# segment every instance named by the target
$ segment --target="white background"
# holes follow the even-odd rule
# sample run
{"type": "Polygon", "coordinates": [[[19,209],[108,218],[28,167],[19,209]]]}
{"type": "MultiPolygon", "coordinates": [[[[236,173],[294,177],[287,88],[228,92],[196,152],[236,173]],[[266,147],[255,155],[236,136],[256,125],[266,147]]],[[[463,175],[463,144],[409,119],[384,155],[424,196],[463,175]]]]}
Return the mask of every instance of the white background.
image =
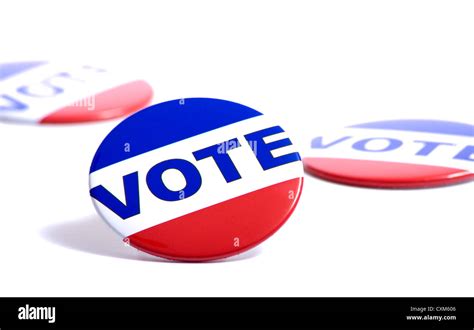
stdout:
{"type": "MultiPolygon", "coordinates": [[[[276,117],[303,148],[319,130],[373,120],[397,118],[432,118],[474,123],[474,3],[470,1],[155,1],[2,1],[0,5],[0,62],[27,59],[57,59],[104,65],[117,70],[127,70],[147,79],[155,89],[155,102],[185,97],[215,97],[239,102],[276,117]]],[[[199,264],[167,262],[137,252],[122,245],[120,238],[101,221],[88,197],[88,168],[99,142],[118,121],[98,124],[43,127],[0,123],[0,296],[370,296],[474,296],[474,246],[473,183],[437,189],[388,191],[347,187],[307,177],[301,201],[295,213],[279,232],[255,250],[227,261],[199,264]]]]}

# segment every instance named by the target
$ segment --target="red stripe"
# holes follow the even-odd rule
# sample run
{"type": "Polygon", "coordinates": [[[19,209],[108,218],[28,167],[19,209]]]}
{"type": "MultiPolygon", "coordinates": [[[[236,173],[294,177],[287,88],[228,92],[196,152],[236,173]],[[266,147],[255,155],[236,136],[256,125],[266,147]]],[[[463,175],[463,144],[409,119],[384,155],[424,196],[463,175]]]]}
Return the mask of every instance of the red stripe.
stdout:
{"type": "Polygon", "coordinates": [[[89,98],[76,102],[78,105],[71,105],[60,109],[50,114],[42,119],[40,123],[71,123],[95,121],[110,119],[120,117],[132,113],[145,107],[151,100],[153,93],[152,88],[143,80],[127,83],[95,95],[95,106],[93,110],[90,110],[87,101],[89,98]]]}
{"type": "Polygon", "coordinates": [[[387,188],[415,188],[432,187],[459,183],[474,180],[474,174],[464,170],[446,167],[422,165],[380,161],[358,160],[338,158],[314,158],[304,158],[305,171],[321,178],[346,184],[366,187],[387,188]]]}
{"type": "Polygon", "coordinates": [[[202,261],[223,258],[243,252],[257,245],[269,237],[284,224],[293,211],[298,201],[302,189],[303,178],[296,178],[249,193],[200,210],[144,230],[130,236],[129,241],[131,245],[139,249],[158,256],[173,259],[187,261],[202,261]],[[240,246],[234,247],[235,238],[239,238],[240,246]]]}

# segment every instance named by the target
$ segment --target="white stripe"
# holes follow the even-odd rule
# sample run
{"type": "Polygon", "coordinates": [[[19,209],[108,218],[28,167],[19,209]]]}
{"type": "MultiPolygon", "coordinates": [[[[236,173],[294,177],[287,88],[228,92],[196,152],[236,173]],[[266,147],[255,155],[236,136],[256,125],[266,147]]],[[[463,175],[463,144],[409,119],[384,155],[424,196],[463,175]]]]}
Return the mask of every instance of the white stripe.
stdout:
{"type": "MultiPolygon", "coordinates": [[[[56,63],[48,63],[18,74],[0,82],[0,94],[5,94],[10,96],[27,105],[29,109],[23,110],[4,110],[0,111],[0,119],[30,122],[39,122],[45,117],[58,110],[64,107],[72,105],[76,102],[84,98],[90,97],[128,82],[133,81],[114,73],[104,72],[98,72],[91,69],[84,69],[82,65],[76,65],[56,63]],[[20,86],[29,86],[41,88],[41,82],[56,75],[61,72],[65,72],[82,81],[63,77],[56,77],[51,80],[53,85],[64,89],[63,93],[52,96],[40,97],[33,97],[16,92],[20,86]]],[[[45,93],[48,92],[48,88],[43,86],[45,93]]],[[[85,109],[89,109],[86,103],[85,109]]],[[[95,100],[90,100],[95,103],[95,100]]],[[[89,111],[96,111],[92,109],[89,111]]]]}
{"type": "MultiPolygon", "coordinates": [[[[453,157],[461,151],[466,145],[474,145],[474,138],[469,137],[446,135],[429,133],[409,132],[390,130],[386,130],[351,128],[348,128],[334,133],[330,133],[323,135],[323,144],[325,145],[345,136],[351,136],[351,138],[338,144],[325,149],[313,149],[309,148],[305,150],[303,157],[315,157],[338,158],[365,160],[382,161],[424,165],[438,166],[455,168],[474,172],[474,162],[463,160],[453,159],[453,157]],[[395,150],[383,152],[368,152],[356,150],[352,147],[355,142],[369,138],[390,138],[397,139],[403,142],[402,146],[395,150]],[[426,141],[435,142],[452,143],[454,146],[439,146],[426,156],[415,155],[425,144],[413,141],[426,141]]],[[[378,144],[375,140],[371,144],[367,144],[367,148],[381,149],[388,144],[380,140],[378,144]]]]}
{"type": "MultiPolygon", "coordinates": [[[[141,213],[126,220],[120,218],[99,202],[94,199],[94,204],[99,212],[122,236],[126,237],[143,230],[167,221],[265,187],[292,179],[302,177],[302,165],[300,161],[291,163],[265,171],[261,167],[255,155],[243,135],[273,126],[264,116],[259,116],[192,137],[123,161],[91,173],[90,178],[90,188],[102,185],[123,202],[125,200],[122,177],[132,172],[138,171],[141,213]],[[202,178],[202,186],[196,194],[183,200],[172,202],[163,201],[155,197],[149,190],[146,183],[146,175],[149,169],[159,162],[174,158],[185,159],[193,163],[198,169],[202,178]],[[212,158],[196,161],[191,153],[206,147],[238,137],[241,147],[228,151],[230,156],[242,178],[227,184],[212,158]]],[[[294,152],[292,145],[286,152],[294,152]]],[[[175,180],[179,182],[179,175],[175,180]]],[[[167,186],[171,189],[171,183],[167,186]]],[[[173,183],[178,186],[178,182],[173,183]]]]}

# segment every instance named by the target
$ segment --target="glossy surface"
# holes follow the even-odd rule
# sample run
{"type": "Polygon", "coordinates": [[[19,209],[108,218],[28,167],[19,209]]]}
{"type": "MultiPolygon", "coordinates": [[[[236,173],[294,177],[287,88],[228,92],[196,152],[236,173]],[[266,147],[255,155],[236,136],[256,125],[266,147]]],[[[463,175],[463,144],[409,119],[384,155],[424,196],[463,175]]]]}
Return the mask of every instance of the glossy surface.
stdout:
{"type": "Polygon", "coordinates": [[[391,162],[370,161],[328,158],[304,158],[304,164],[306,172],[324,179],[350,185],[378,188],[418,188],[440,186],[465,182],[474,180],[474,174],[467,171],[436,166],[417,165],[391,162]]]}
{"type": "Polygon", "coordinates": [[[129,117],[120,124],[104,139],[93,160],[90,173],[90,192],[97,211],[129,244],[148,253],[166,258],[187,261],[204,261],[228,257],[250,249],[266,239],[281,227],[292,213],[299,199],[303,182],[303,168],[301,160],[286,132],[257,111],[239,104],[222,100],[199,98],[168,101],[152,106],[129,117]]]}
{"type": "Polygon", "coordinates": [[[390,120],[355,125],[339,131],[315,137],[312,141],[312,149],[305,155],[304,160],[305,172],[329,181],[358,186],[380,188],[425,188],[474,181],[474,126],[469,124],[451,122],[435,120],[390,120]]]}
{"type": "Polygon", "coordinates": [[[84,65],[80,65],[40,62],[19,62],[0,64],[0,120],[6,121],[39,124],[64,124],[97,121],[121,117],[132,113],[146,106],[150,101],[153,95],[152,88],[143,80],[131,80],[116,74],[110,73],[103,69],[84,65]]]}

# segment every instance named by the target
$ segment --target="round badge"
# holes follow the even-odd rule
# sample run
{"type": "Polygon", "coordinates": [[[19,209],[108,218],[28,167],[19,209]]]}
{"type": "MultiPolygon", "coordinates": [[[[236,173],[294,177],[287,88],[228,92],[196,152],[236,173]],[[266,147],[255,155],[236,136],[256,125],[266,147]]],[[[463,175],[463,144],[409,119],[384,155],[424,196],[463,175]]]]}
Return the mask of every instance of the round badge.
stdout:
{"type": "Polygon", "coordinates": [[[474,180],[474,126],[469,124],[435,120],[411,120],[395,120],[371,122],[352,126],[328,134],[315,136],[311,142],[311,151],[304,155],[304,164],[306,172],[321,178],[340,183],[358,186],[382,188],[415,188],[432,187],[471,181],[474,180]]]}
{"type": "Polygon", "coordinates": [[[156,256],[183,261],[202,261],[222,258],[238,254],[259,244],[280,228],[292,213],[299,199],[303,182],[303,166],[300,156],[284,130],[253,109],[233,102],[206,98],[191,98],[166,102],[149,107],[129,117],[111,131],[101,144],[93,160],[90,171],[90,195],[99,214],[112,227],[132,246],[156,256]]]}
{"type": "Polygon", "coordinates": [[[0,120],[41,124],[48,123],[53,124],[86,122],[110,119],[127,115],[141,109],[149,103],[152,97],[152,88],[143,80],[131,80],[109,72],[103,69],[87,65],[77,65],[42,62],[17,62],[0,64],[0,120]]]}

